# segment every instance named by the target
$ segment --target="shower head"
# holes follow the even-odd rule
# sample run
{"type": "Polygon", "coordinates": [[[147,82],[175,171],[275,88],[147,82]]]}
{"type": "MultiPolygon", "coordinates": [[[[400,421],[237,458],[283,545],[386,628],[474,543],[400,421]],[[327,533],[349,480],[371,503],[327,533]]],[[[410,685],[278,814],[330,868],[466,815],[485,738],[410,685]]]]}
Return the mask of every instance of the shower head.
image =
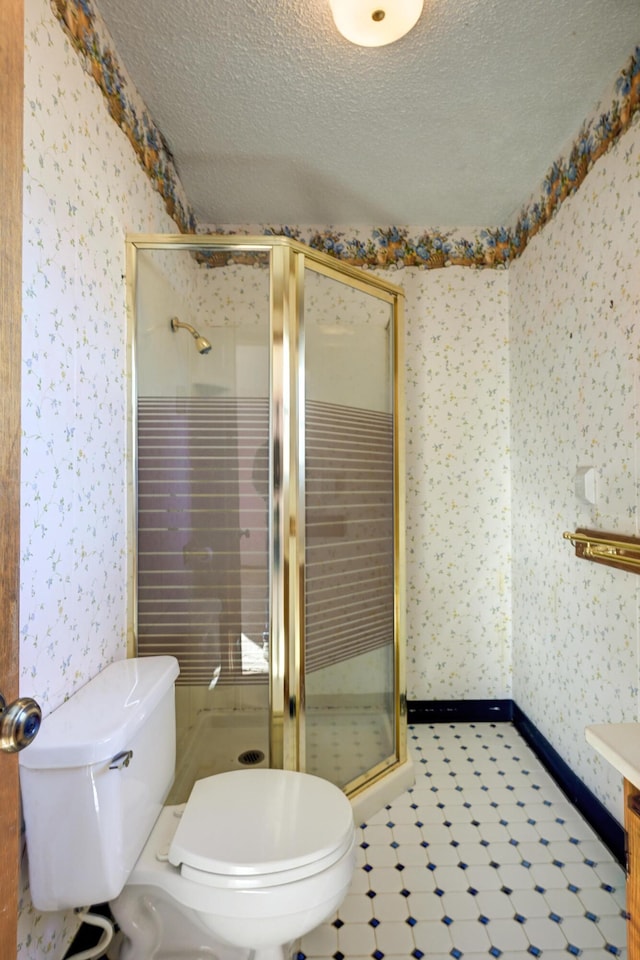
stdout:
{"type": "Polygon", "coordinates": [[[190,333],[196,342],[196,348],[200,354],[207,354],[211,349],[211,343],[205,338],[191,325],[185,322],[180,321],[177,317],[172,317],[170,322],[171,328],[174,332],[179,328],[184,328],[190,333]]]}
{"type": "Polygon", "coordinates": [[[211,343],[205,338],[199,335],[195,337],[196,341],[196,346],[200,354],[206,354],[210,352],[212,348],[211,343]]]}

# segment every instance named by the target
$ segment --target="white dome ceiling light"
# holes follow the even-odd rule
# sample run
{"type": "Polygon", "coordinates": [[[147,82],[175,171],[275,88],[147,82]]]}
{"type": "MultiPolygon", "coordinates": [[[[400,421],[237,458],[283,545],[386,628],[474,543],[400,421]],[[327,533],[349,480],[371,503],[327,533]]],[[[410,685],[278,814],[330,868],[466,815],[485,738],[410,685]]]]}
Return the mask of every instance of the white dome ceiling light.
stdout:
{"type": "Polygon", "coordinates": [[[329,0],[336,27],[344,37],[355,44],[368,47],[381,46],[392,43],[407,34],[417,23],[423,8],[424,0],[329,0]]]}

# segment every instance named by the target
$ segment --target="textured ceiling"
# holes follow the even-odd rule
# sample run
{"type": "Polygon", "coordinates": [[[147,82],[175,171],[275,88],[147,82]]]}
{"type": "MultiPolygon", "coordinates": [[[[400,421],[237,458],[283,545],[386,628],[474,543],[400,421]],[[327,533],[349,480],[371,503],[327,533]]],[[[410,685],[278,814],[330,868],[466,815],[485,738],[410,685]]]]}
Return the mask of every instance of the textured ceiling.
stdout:
{"type": "Polygon", "coordinates": [[[640,39],[640,0],[426,0],[423,15],[410,35],[384,48],[357,48],[336,33],[327,0],[95,0],[120,57],[174,155],[181,180],[200,224],[413,224],[442,227],[502,225],[528,200],[553,162],[561,156],[605,94],[604,109],[610,107],[615,79],[640,39]]]}

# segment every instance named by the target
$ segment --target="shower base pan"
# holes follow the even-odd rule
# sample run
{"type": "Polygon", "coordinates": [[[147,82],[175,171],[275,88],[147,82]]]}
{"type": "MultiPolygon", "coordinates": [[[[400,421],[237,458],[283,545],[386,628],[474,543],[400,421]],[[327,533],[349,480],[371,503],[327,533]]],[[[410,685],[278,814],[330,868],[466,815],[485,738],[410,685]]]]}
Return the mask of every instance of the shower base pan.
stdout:
{"type": "MultiPolygon", "coordinates": [[[[223,712],[208,710],[199,713],[179,744],[176,777],[167,802],[174,804],[186,802],[195,781],[221,772],[252,767],[268,767],[268,739],[265,711],[241,711],[223,712]]],[[[354,765],[366,770],[378,763],[390,738],[387,719],[378,713],[364,714],[351,711],[328,710],[315,712],[307,718],[307,768],[309,772],[341,785],[347,782],[354,765]]],[[[396,767],[362,790],[351,800],[356,821],[360,823],[414,783],[413,767],[411,761],[396,767]]]]}

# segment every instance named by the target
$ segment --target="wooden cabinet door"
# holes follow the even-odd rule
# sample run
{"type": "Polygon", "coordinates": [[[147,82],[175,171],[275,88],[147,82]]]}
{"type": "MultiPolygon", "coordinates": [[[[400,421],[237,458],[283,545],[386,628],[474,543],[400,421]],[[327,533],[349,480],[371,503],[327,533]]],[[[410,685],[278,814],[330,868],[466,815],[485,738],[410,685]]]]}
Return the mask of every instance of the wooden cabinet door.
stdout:
{"type": "Polygon", "coordinates": [[[640,790],[625,779],[624,786],[624,809],[627,849],[627,872],[626,907],[628,915],[627,926],[627,936],[628,940],[627,949],[628,960],[640,960],[640,790]]]}

